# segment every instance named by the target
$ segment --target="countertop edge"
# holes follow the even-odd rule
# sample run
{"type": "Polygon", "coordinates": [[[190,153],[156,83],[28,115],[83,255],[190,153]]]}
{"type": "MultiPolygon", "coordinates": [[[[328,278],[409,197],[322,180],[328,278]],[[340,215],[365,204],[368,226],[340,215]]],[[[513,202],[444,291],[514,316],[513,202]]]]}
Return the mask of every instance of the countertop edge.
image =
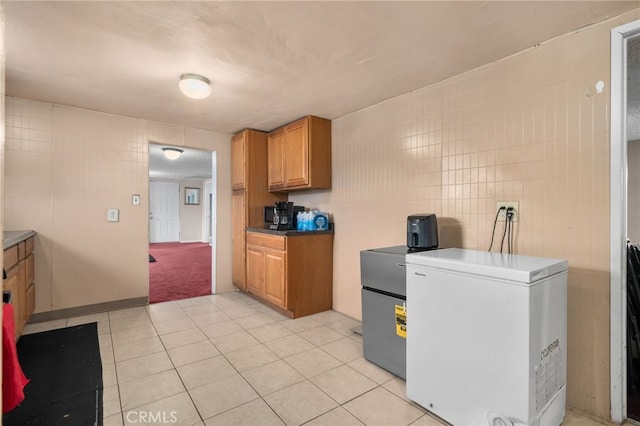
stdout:
{"type": "Polygon", "coordinates": [[[291,237],[304,236],[318,235],[325,234],[334,234],[334,230],[332,229],[321,231],[309,231],[287,230],[274,230],[263,228],[251,227],[247,227],[245,231],[252,232],[262,233],[280,236],[287,236],[291,237]]]}
{"type": "Polygon", "coordinates": [[[16,231],[4,231],[3,246],[3,250],[5,250],[16,245],[25,240],[37,234],[34,230],[18,230],[16,231]]]}

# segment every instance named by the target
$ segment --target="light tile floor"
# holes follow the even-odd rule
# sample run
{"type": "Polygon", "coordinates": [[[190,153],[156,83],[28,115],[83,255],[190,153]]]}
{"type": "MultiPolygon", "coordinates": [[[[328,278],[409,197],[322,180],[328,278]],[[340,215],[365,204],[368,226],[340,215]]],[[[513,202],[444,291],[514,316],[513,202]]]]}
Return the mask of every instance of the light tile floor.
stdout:
{"type": "MultiPolygon", "coordinates": [[[[362,358],[362,338],[350,330],[360,323],[333,310],[293,320],[283,316],[244,294],[236,292],[163,303],[47,322],[27,324],[25,334],[97,321],[103,367],[105,426],[152,424],[195,425],[353,425],[436,426],[442,424],[423,409],[405,398],[405,382],[362,358]]],[[[602,424],[568,410],[564,424],[574,426],[596,426],[602,424]]]]}

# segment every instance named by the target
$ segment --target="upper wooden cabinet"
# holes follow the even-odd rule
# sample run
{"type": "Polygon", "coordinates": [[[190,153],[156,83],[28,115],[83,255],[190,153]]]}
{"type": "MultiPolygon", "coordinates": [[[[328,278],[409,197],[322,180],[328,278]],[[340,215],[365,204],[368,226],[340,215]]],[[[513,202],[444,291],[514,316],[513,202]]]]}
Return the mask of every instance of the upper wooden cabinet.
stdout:
{"type": "Polygon", "coordinates": [[[247,173],[247,169],[246,165],[248,161],[247,154],[248,152],[245,147],[248,143],[247,140],[252,136],[248,131],[244,131],[232,137],[232,147],[231,154],[232,160],[231,164],[232,182],[232,190],[246,189],[247,173]]]}
{"type": "Polygon", "coordinates": [[[331,188],[331,121],[326,119],[312,116],[306,116],[269,133],[268,144],[269,191],[311,189],[326,189],[331,188]]]}
{"type": "Polygon", "coordinates": [[[269,190],[284,188],[285,184],[284,167],[284,128],[280,128],[268,134],[268,176],[269,190]]]}

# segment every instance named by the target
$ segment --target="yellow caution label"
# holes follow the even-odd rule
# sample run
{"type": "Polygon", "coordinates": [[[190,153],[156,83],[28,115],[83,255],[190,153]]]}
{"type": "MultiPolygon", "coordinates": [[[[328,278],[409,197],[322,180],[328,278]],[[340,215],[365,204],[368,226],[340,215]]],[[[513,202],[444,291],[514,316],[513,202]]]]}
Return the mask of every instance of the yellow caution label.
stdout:
{"type": "Polygon", "coordinates": [[[396,331],[397,335],[403,338],[406,338],[406,330],[407,332],[406,323],[406,306],[395,305],[395,309],[396,331]]]}

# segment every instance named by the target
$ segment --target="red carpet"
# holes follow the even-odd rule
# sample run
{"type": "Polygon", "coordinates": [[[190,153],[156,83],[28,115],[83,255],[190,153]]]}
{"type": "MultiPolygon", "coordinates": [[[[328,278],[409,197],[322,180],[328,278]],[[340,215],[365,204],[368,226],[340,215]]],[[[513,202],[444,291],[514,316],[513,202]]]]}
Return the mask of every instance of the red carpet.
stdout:
{"type": "Polygon", "coordinates": [[[149,263],[150,272],[149,285],[149,303],[155,303],[201,296],[211,294],[211,247],[205,243],[155,243],[150,245],[150,253],[157,261],[149,263]]]}

